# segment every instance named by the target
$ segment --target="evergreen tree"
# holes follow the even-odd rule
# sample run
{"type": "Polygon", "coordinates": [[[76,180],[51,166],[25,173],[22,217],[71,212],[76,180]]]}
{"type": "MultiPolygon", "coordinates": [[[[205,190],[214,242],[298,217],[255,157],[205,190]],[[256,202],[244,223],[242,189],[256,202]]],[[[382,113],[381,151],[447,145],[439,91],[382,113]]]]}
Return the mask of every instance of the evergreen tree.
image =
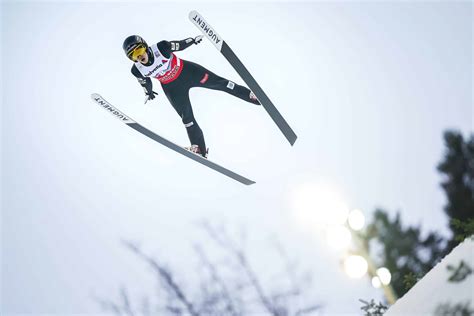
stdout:
{"type": "Polygon", "coordinates": [[[438,166],[438,170],[445,176],[441,185],[446,194],[448,204],[443,208],[449,219],[449,226],[453,234],[449,242],[446,250],[446,254],[450,252],[459,242],[458,236],[465,233],[459,223],[468,223],[473,221],[474,217],[474,134],[471,135],[469,139],[464,140],[462,134],[456,131],[446,131],[444,134],[444,139],[447,149],[442,161],[438,166]]]}
{"type": "Polygon", "coordinates": [[[366,246],[372,258],[376,258],[375,262],[379,267],[384,266],[391,272],[392,276],[391,284],[397,296],[401,298],[409,289],[406,285],[405,275],[412,275],[419,279],[427,273],[442,257],[445,246],[444,240],[441,236],[434,232],[429,233],[425,238],[422,235],[420,227],[403,227],[399,212],[392,220],[385,210],[378,209],[375,213],[371,224],[368,225],[363,236],[366,246]]]}
{"type": "Polygon", "coordinates": [[[473,234],[474,224],[474,133],[469,140],[464,140],[462,135],[456,131],[445,131],[444,136],[446,151],[442,160],[438,167],[438,171],[445,175],[441,185],[446,194],[448,202],[444,209],[449,221],[449,226],[452,232],[450,240],[446,243],[441,236],[434,232],[429,233],[426,237],[422,237],[420,227],[403,227],[399,212],[392,220],[384,210],[376,210],[372,223],[368,225],[362,237],[372,257],[377,259],[377,265],[386,267],[392,272],[392,286],[398,297],[402,296],[440,260],[447,254],[465,237],[473,234]]]}

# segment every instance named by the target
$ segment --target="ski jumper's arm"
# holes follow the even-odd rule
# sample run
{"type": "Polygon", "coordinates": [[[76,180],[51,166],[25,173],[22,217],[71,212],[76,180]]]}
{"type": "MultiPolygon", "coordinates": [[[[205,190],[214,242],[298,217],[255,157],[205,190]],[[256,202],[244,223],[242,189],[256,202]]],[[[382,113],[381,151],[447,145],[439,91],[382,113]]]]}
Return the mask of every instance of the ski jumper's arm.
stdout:
{"type": "Polygon", "coordinates": [[[194,38],[190,37],[180,41],[164,41],[166,40],[161,41],[157,44],[158,48],[165,58],[169,58],[171,57],[171,53],[177,51],[181,51],[185,49],[194,44],[197,44],[201,42],[202,38],[202,36],[198,36],[194,38]]]}
{"type": "Polygon", "coordinates": [[[144,77],[136,67],[137,66],[133,65],[131,70],[132,74],[136,77],[141,86],[144,88],[145,92],[147,95],[152,93],[153,86],[152,84],[152,80],[148,77],[144,77]]]}

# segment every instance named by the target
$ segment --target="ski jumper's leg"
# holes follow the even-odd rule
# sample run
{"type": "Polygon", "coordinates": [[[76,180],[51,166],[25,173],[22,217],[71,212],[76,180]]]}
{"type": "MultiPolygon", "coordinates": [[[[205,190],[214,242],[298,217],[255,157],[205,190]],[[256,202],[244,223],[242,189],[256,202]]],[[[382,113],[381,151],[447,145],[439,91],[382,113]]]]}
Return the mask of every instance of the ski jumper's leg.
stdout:
{"type": "Polygon", "coordinates": [[[203,133],[200,127],[196,121],[194,116],[189,97],[189,88],[187,88],[185,84],[179,86],[178,78],[177,80],[168,84],[162,85],[164,91],[169,101],[178,114],[179,114],[186,129],[191,145],[198,145],[202,155],[205,156],[207,151],[203,133]]]}
{"type": "Polygon", "coordinates": [[[250,98],[250,94],[251,90],[246,87],[237,84],[229,80],[219,76],[198,64],[190,62],[185,65],[192,69],[194,78],[193,87],[201,87],[216,90],[223,91],[239,98],[245,101],[255,104],[260,104],[258,100],[250,98]]]}

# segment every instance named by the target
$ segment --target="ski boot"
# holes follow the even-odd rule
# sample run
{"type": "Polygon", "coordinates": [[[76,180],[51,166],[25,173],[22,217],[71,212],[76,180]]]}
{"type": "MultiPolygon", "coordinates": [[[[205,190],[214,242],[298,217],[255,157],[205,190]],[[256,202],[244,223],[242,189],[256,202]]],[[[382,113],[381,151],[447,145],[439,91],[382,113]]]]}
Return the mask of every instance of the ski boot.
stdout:
{"type": "Polygon", "coordinates": [[[249,101],[255,104],[260,105],[260,103],[257,98],[255,94],[251,91],[250,92],[249,97],[251,101],[249,101]]]}
{"type": "Polygon", "coordinates": [[[206,153],[204,155],[202,154],[200,149],[198,145],[194,145],[194,144],[189,147],[185,147],[185,149],[191,152],[201,156],[206,159],[207,159],[209,148],[206,149],[206,153]]]}

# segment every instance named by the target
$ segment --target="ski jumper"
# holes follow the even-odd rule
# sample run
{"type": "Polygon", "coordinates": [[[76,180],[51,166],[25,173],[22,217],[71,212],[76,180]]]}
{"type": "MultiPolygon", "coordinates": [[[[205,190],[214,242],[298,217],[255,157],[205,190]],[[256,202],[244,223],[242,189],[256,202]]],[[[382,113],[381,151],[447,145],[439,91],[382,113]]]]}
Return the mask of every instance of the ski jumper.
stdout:
{"type": "Polygon", "coordinates": [[[189,96],[189,90],[195,87],[199,87],[223,91],[228,93],[248,102],[256,104],[261,104],[256,100],[251,99],[249,89],[219,76],[199,65],[179,58],[172,52],[183,50],[194,43],[192,37],[181,41],[162,41],[154,45],[150,46],[147,52],[149,59],[148,63],[144,65],[139,62],[135,62],[131,69],[133,74],[138,80],[141,85],[148,93],[152,92],[152,83],[150,78],[153,77],[160,81],[163,90],[169,101],[180,117],[186,129],[191,145],[198,145],[202,155],[205,156],[207,150],[206,147],[203,133],[194,116],[189,96]]]}

